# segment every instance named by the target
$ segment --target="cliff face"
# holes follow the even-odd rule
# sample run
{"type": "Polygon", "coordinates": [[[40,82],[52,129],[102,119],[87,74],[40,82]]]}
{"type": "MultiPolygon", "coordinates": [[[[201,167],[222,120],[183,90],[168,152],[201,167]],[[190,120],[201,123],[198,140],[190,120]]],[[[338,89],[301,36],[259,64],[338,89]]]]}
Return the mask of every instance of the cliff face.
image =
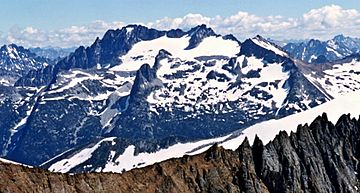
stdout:
{"type": "Polygon", "coordinates": [[[270,144],[263,145],[260,139],[255,139],[252,148],[247,140],[235,151],[226,150],[215,145],[203,154],[168,160],[145,168],[132,170],[123,174],[93,173],[72,175],[53,173],[39,169],[31,169],[22,166],[0,163],[0,192],[159,192],[243,192],[247,193],[264,192],[278,193],[285,192],[325,192],[331,193],[360,192],[359,168],[360,150],[360,120],[351,119],[349,115],[343,115],[335,125],[328,121],[325,114],[315,119],[311,125],[299,126],[297,133],[293,133],[289,136],[282,131],[270,144]]]}

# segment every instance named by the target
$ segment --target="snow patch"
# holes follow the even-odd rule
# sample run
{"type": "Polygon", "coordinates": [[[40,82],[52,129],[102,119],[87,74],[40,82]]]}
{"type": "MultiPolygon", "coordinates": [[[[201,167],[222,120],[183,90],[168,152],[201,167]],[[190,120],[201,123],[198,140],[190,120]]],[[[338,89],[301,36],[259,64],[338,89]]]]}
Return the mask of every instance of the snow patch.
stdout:
{"type": "Polygon", "coordinates": [[[62,160],[58,162],[57,162],[49,167],[49,170],[55,172],[61,172],[65,173],[70,171],[71,169],[80,164],[91,158],[93,152],[97,150],[96,149],[100,147],[101,143],[106,142],[113,142],[116,137],[110,137],[102,140],[92,147],[90,148],[86,148],[77,153],[73,156],[71,158],[62,160]]]}

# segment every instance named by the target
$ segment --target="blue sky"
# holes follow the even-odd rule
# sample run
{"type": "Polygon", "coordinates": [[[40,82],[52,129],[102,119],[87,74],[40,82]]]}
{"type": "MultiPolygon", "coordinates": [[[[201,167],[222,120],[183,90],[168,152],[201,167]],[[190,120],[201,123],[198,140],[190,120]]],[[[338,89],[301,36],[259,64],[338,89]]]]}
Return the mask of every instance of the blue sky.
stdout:
{"type": "Polygon", "coordinates": [[[4,32],[14,26],[23,27],[31,26],[44,29],[53,29],[60,28],[72,25],[81,25],[95,20],[114,21],[122,21],[127,23],[138,22],[149,22],[166,17],[181,17],[189,13],[198,13],[207,16],[229,16],[240,11],[248,12],[259,16],[278,15],[286,17],[297,17],[309,10],[331,4],[335,4],[347,9],[351,8],[360,10],[360,4],[359,0],[334,1],[322,0],[303,0],[299,1],[287,0],[103,0],[72,0],[74,1],[65,0],[0,0],[1,4],[0,21],[0,30],[4,32]]]}
{"type": "MultiPolygon", "coordinates": [[[[155,27],[165,28],[173,26],[183,28],[190,27],[193,22],[183,24],[178,26],[164,22],[164,18],[184,18],[191,13],[205,18],[215,19],[217,16],[223,19],[230,18],[240,13],[244,13],[264,19],[264,21],[258,20],[252,21],[265,25],[269,25],[265,22],[271,22],[268,16],[281,16],[278,22],[286,22],[290,19],[301,20],[305,14],[314,9],[319,10],[327,6],[335,5],[341,8],[341,10],[360,10],[360,5],[359,0],[334,1],[324,0],[304,0],[300,1],[286,0],[198,0],[108,0],[75,0],[71,1],[67,0],[0,0],[1,5],[0,18],[0,43],[8,43],[12,41],[19,41],[20,31],[25,30],[24,34],[30,32],[43,33],[58,33],[60,37],[62,31],[69,32],[68,28],[72,26],[83,27],[90,31],[91,26],[96,26],[96,31],[88,34],[100,36],[104,32],[106,27],[120,27],[123,25],[131,23],[141,23],[155,27]],[[97,26],[100,21],[104,29],[101,29],[97,26]]],[[[250,29],[244,35],[238,34],[241,36],[254,35],[249,32],[263,34],[275,38],[281,37],[279,33],[267,33],[269,29],[262,28],[259,30],[258,28],[250,29]]],[[[226,25],[219,29],[220,22],[201,20],[197,22],[208,21],[210,26],[221,32],[233,32],[224,28],[230,28],[235,26],[240,27],[239,23],[233,22],[233,25],[226,25]]],[[[313,33],[308,35],[318,36],[318,38],[325,38],[324,32],[320,34],[313,33]]],[[[294,33],[285,37],[287,38],[294,38],[298,36],[294,33]]],[[[89,40],[79,41],[75,44],[90,42],[90,36],[89,40]]],[[[330,37],[334,32],[330,31],[328,35],[330,37]]],[[[41,45],[40,40],[38,37],[37,44],[41,45]]],[[[69,45],[57,45],[60,46],[71,46],[69,45]]],[[[340,19],[338,23],[343,23],[340,19]]],[[[326,19],[332,19],[330,16],[326,19]]],[[[350,29],[355,28],[352,25],[350,29]]],[[[30,42],[21,42],[28,44],[30,42]]],[[[304,36],[300,38],[308,38],[304,36]]]]}

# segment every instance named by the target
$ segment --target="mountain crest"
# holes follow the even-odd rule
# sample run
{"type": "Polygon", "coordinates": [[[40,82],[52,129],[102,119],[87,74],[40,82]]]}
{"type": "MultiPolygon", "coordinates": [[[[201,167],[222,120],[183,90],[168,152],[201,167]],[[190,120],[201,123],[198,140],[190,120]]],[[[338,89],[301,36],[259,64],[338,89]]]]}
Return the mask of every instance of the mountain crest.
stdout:
{"type": "Polygon", "coordinates": [[[268,41],[259,35],[258,35],[253,38],[245,40],[241,45],[240,53],[237,55],[244,55],[248,57],[254,56],[257,58],[264,58],[267,62],[272,63],[282,63],[287,57],[287,53],[284,52],[284,51],[274,44],[268,41]]]}
{"type": "Polygon", "coordinates": [[[166,58],[168,58],[173,55],[164,49],[161,49],[155,58],[155,62],[153,67],[156,72],[160,67],[160,61],[166,58]]]}
{"type": "Polygon", "coordinates": [[[212,28],[208,27],[204,24],[200,24],[202,25],[199,25],[190,29],[187,33],[189,36],[200,35],[202,34],[203,35],[215,36],[216,35],[212,28]]]}
{"type": "Polygon", "coordinates": [[[131,101],[132,100],[141,100],[141,98],[146,98],[146,96],[150,94],[154,89],[156,89],[162,85],[160,80],[158,79],[157,78],[155,69],[150,67],[150,65],[146,63],[147,64],[143,64],[137,72],[136,75],[130,94],[131,101]]]}
{"type": "Polygon", "coordinates": [[[337,41],[341,41],[349,37],[345,37],[343,34],[339,34],[339,35],[334,36],[333,40],[337,41]]]}
{"type": "Polygon", "coordinates": [[[194,48],[198,46],[201,42],[204,39],[211,36],[219,36],[210,28],[209,28],[208,28],[205,24],[199,25],[191,29],[186,33],[191,37],[189,41],[189,45],[185,48],[185,50],[189,50],[194,48]]]}

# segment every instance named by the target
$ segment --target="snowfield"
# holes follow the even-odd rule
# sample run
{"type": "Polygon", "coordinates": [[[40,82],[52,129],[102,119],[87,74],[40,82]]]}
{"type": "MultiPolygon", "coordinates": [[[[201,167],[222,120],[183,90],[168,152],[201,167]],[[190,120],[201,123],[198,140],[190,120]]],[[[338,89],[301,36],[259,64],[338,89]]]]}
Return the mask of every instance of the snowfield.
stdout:
{"type": "Polygon", "coordinates": [[[321,87],[325,89],[328,93],[335,98],[344,94],[353,92],[355,90],[360,90],[360,62],[355,59],[347,63],[333,65],[331,69],[325,70],[323,76],[315,76],[312,74],[308,74],[307,77],[308,79],[321,85],[321,87]]]}
{"type": "Polygon", "coordinates": [[[221,37],[215,37],[213,36],[205,38],[197,47],[189,50],[184,50],[189,44],[190,36],[185,36],[181,38],[171,38],[165,36],[152,40],[146,41],[142,41],[134,45],[132,49],[125,55],[120,57],[123,63],[110,69],[114,71],[135,71],[139,69],[144,63],[148,63],[149,65],[153,65],[155,61],[155,57],[161,49],[163,49],[171,53],[175,57],[180,58],[184,60],[194,60],[195,57],[202,56],[207,56],[218,55],[230,57],[235,56],[239,52],[240,48],[237,42],[230,40],[225,40],[221,37]]]}

